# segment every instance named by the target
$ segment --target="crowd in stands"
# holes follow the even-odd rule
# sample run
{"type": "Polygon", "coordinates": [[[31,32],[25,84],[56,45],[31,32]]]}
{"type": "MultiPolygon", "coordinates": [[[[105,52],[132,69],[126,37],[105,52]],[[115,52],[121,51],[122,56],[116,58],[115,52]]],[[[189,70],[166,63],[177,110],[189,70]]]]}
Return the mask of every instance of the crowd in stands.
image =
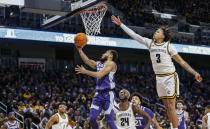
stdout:
{"type": "Polygon", "coordinates": [[[209,13],[210,13],[209,6],[210,2],[207,0],[200,1],[198,0],[184,0],[186,1],[178,0],[172,0],[168,1],[162,0],[120,0],[122,1],[116,0],[112,0],[111,2],[114,6],[115,7],[123,11],[125,15],[126,13],[128,17],[128,18],[132,20],[136,25],[141,26],[145,24],[143,23],[151,22],[155,24],[157,24],[161,22],[159,21],[154,19],[154,17],[150,16],[147,14],[145,15],[144,13],[145,11],[148,7],[156,10],[159,12],[167,12],[167,9],[171,9],[175,10],[170,12],[177,15],[187,16],[186,17],[188,22],[194,24],[199,25],[199,22],[207,22],[210,20],[209,13]]]}
{"type": "MultiPolygon", "coordinates": [[[[210,19],[210,11],[209,7],[210,2],[207,0],[202,1],[196,0],[184,0],[186,1],[178,0],[172,0],[168,1],[164,0],[120,0],[122,1],[117,0],[114,0],[110,1],[113,6],[120,10],[125,14],[129,21],[130,21],[136,26],[148,27],[153,28],[157,28],[157,26],[166,25],[173,26],[177,24],[178,24],[178,31],[183,32],[190,32],[190,28],[188,24],[189,23],[195,25],[200,25],[201,22],[209,23],[210,19]],[[160,17],[154,16],[151,12],[151,10],[157,10],[158,12],[165,13],[173,14],[179,16],[185,17],[187,23],[179,23],[180,19],[175,18],[170,20],[167,20],[160,17]]],[[[184,36],[179,38],[175,37],[171,38],[173,42],[190,44],[205,45],[209,45],[209,40],[203,41],[196,31],[195,34],[195,38],[193,39],[185,37],[184,36]]]]}
{"type": "MultiPolygon", "coordinates": [[[[8,112],[15,111],[24,116],[25,120],[25,128],[29,128],[32,122],[42,127],[44,127],[51,116],[57,112],[57,104],[61,102],[65,102],[68,108],[67,109],[70,121],[70,123],[74,129],[89,129],[89,111],[94,93],[95,85],[95,79],[91,77],[82,75],[76,75],[73,69],[57,70],[48,70],[44,71],[40,70],[32,70],[28,68],[19,68],[11,67],[6,69],[0,69],[0,101],[8,106],[8,112]]],[[[151,68],[146,68],[144,64],[138,73],[118,72],[116,78],[117,86],[115,91],[117,95],[121,88],[127,88],[131,93],[136,91],[141,93],[146,98],[142,100],[144,106],[151,108],[156,115],[156,117],[159,123],[163,128],[167,128],[169,125],[165,110],[157,96],[155,85],[155,75],[151,72],[151,68]]],[[[189,112],[190,118],[188,125],[190,129],[198,129],[198,127],[201,123],[201,119],[203,115],[204,108],[209,102],[209,98],[208,94],[210,91],[210,82],[205,79],[210,76],[204,77],[204,81],[200,84],[195,82],[192,76],[184,75],[185,72],[180,72],[180,82],[181,99],[185,101],[185,109],[189,112]]],[[[6,120],[6,114],[0,113],[0,124],[3,124],[6,120]]]]}

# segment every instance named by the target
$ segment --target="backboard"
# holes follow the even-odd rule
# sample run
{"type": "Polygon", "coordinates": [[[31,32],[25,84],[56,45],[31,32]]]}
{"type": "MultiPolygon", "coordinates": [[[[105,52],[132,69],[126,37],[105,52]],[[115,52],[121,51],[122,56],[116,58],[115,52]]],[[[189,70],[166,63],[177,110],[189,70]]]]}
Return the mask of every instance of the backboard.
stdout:
{"type": "Polygon", "coordinates": [[[73,16],[76,15],[83,10],[95,5],[103,2],[107,0],[0,0],[0,6],[5,6],[16,5],[20,7],[23,12],[28,12],[32,13],[43,14],[45,17],[44,21],[43,19],[42,27],[43,29],[47,29],[56,25],[69,19],[73,16]],[[10,2],[13,1],[15,2],[10,2]]]}
{"type": "Polygon", "coordinates": [[[105,0],[25,0],[25,5],[23,9],[21,10],[28,12],[44,14],[48,14],[48,18],[47,16],[45,20],[43,20],[42,27],[43,29],[47,29],[65,21],[71,18],[71,17],[75,15],[79,12],[90,7],[99,3],[103,2],[105,0]],[[50,19],[49,17],[50,15],[50,19]]]}

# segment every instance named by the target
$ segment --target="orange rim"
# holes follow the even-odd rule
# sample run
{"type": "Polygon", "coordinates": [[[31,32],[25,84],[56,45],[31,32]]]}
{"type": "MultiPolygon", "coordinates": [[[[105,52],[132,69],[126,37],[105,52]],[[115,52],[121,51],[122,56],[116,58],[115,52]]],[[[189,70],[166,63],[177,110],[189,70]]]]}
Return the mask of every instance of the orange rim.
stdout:
{"type": "Polygon", "coordinates": [[[99,4],[98,6],[104,7],[101,9],[97,10],[93,10],[89,11],[87,10],[80,12],[83,13],[92,13],[105,11],[107,9],[107,5],[105,4],[99,4]]]}

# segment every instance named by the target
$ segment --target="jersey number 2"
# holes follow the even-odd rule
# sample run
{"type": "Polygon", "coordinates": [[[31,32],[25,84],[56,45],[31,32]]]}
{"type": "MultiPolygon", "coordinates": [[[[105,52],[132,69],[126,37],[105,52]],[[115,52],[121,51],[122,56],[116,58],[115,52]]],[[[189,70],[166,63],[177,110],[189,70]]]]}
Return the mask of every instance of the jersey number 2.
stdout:
{"type": "Polygon", "coordinates": [[[157,63],[161,63],[160,56],[160,54],[156,54],[157,60],[156,61],[157,63]]]}

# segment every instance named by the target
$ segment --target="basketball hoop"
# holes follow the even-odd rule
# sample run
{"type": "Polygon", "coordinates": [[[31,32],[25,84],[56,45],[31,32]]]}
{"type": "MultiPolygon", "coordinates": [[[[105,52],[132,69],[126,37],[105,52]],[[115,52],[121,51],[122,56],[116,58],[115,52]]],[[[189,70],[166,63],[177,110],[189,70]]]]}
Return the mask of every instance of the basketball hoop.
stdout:
{"type": "Polygon", "coordinates": [[[86,34],[89,35],[96,35],[100,34],[100,28],[101,22],[107,10],[107,5],[105,4],[100,4],[96,5],[81,12],[80,15],[82,19],[83,23],[85,27],[86,34]]]}

